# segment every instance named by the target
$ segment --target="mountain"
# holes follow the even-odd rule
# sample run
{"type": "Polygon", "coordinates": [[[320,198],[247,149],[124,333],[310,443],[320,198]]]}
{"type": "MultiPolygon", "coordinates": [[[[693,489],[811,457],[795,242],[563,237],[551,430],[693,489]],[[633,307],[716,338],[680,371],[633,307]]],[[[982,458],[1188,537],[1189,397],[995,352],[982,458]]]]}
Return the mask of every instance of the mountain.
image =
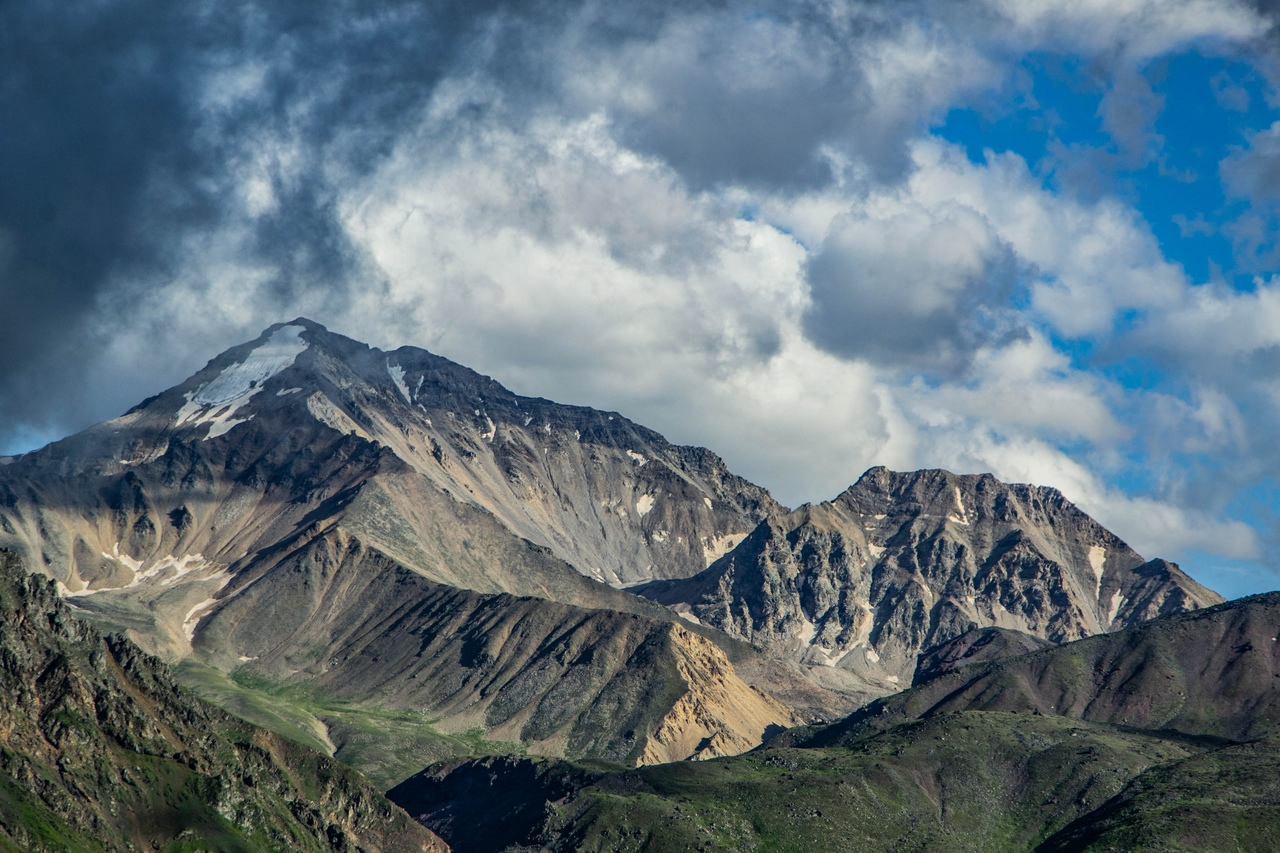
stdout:
{"type": "Polygon", "coordinates": [[[0,695],[0,851],[120,851],[144,849],[213,849],[229,851],[447,851],[441,840],[392,805],[354,771],[200,702],[177,686],[165,665],[120,636],[105,638],[71,614],[48,579],[28,575],[13,554],[0,551],[0,658],[5,686],[0,695]]]}
{"type": "Polygon", "coordinates": [[[1217,600],[1170,564],[1141,558],[1053,491],[934,471],[905,475],[874,468],[835,501],[789,512],[705,449],[676,446],[620,415],[515,395],[490,379],[418,348],[382,352],[299,318],[219,355],[194,376],[116,418],[34,452],[0,460],[0,542],[56,581],[80,614],[174,663],[185,682],[243,715],[354,762],[390,785],[432,760],[471,754],[472,732],[538,753],[635,764],[737,753],[797,721],[833,719],[912,682],[921,654],[974,628],[997,626],[1058,642],[1217,600]]]}
{"type": "MultiPolygon", "coordinates": [[[[73,591],[120,586],[131,581],[139,563],[151,570],[176,550],[227,565],[273,541],[317,509],[328,514],[373,476],[387,478],[385,501],[397,499],[397,488],[449,496],[459,525],[473,526],[477,508],[506,531],[542,547],[588,576],[614,583],[694,574],[729,549],[764,518],[784,510],[765,491],[730,473],[719,458],[702,448],[678,447],[619,415],[515,395],[490,379],[418,348],[406,347],[386,354],[301,319],[271,327],[259,339],[224,352],[186,382],[142,403],[127,414],[32,454],[7,460],[11,485],[4,497],[8,535],[73,591]],[[96,499],[91,515],[114,515],[113,523],[96,530],[58,522],[58,509],[84,506],[87,491],[96,499]],[[67,491],[57,486],[85,476],[101,478],[96,490],[76,480],[67,491]]],[[[404,561],[442,581],[484,592],[507,591],[521,578],[487,576],[495,567],[452,568],[395,529],[373,529],[404,561]]],[[[194,559],[177,567],[184,575],[203,570],[194,559]]],[[[530,593],[549,592],[530,580],[530,593]]]]}
{"type": "MultiPolygon", "coordinates": [[[[912,689],[878,700],[832,726],[790,730],[750,753],[730,758],[613,771],[555,761],[470,760],[431,767],[393,788],[389,796],[461,851],[533,849],[552,851],[733,850],[968,850],[972,851],[1269,850],[1280,847],[1280,593],[1270,593],[1191,612],[1168,615],[1116,632],[952,668],[912,689]],[[521,798],[500,803],[509,822],[502,835],[474,819],[485,807],[484,790],[505,790],[509,780],[519,780],[521,798]]],[[[939,653],[944,658],[964,650],[1023,644],[1013,633],[989,628],[939,653]]]]}
{"type": "MultiPolygon", "coordinates": [[[[551,752],[635,762],[739,751],[757,744],[766,730],[798,721],[796,714],[852,708],[854,702],[784,673],[744,645],[709,629],[679,625],[671,611],[597,580],[691,574],[730,546],[761,518],[782,511],[766,492],[734,476],[707,450],[677,447],[620,416],[513,395],[495,382],[419,349],[382,353],[302,320],[270,328],[256,341],[228,350],[189,380],[115,419],[0,466],[0,542],[59,580],[70,602],[106,629],[123,631],[150,651],[183,663],[191,683],[264,723],[291,718],[290,732],[347,758],[353,744],[329,726],[335,702],[353,698],[369,711],[412,710],[431,715],[408,738],[481,730],[551,752]],[[290,686],[295,696],[264,711],[194,662],[276,692],[290,686]],[[484,619],[456,637],[465,613],[484,619]],[[782,701],[766,695],[777,683],[782,701]]],[[[352,738],[378,728],[371,717],[352,738]]]]}
{"type": "Polygon", "coordinates": [[[911,683],[922,652],[976,628],[1001,627],[1056,643],[1130,626],[1159,615],[1211,605],[1222,599],[1162,559],[1148,562],[1052,488],[1003,484],[990,475],[957,475],[935,469],[902,474],[874,467],[835,500],[764,520],[740,546],[695,577],[642,584],[634,590],[692,618],[807,665],[822,684],[884,695],[911,683]]]}

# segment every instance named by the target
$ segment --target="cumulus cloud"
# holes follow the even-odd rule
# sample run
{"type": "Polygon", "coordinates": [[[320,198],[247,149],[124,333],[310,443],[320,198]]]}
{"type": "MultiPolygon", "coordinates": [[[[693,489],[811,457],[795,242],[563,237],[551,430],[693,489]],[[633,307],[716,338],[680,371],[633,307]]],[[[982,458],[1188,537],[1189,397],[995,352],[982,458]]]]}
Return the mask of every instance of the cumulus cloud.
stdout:
{"type": "Polygon", "coordinates": [[[930,209],[908,198],[872,204],[835,219],[808,267],[812,301],[807,316],[807,328],[814,340],[832,352],[888,365],[949,371],[961,367],[974,347],[1001,326],[996,316],[1017,284],[1017,257],[984,217],[970,207],[949,201],[930,209]]]}

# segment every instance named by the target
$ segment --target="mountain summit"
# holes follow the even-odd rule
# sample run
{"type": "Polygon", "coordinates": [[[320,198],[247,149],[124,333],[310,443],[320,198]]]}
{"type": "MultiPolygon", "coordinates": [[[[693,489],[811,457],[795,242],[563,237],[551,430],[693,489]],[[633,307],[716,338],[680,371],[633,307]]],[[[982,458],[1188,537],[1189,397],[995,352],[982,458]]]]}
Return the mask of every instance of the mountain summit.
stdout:
{"type": "Polygon", "coordinates": [[[446,729],[482,728],[497,738],[622,761],[655,761],[750,748],[770,729],[797,721],[796,711],[850,703],[800,679],[768,677],[778,667],[720,633],[683,624],[669,610],[604,583],[693,574],[730,548],[762,519],[784,511],[764,490],[734,475],[708,450],[676,446],[619,415],[514,395],[492,380],[423,350],[404,348],[388,354],[301,320],[270,327],[256,340],[226,351],[185,382],[145,401],[121,417],[0,465],[0,542],[57,579],[70,602],[105,628],[121,630],[155,653],[277,683],[303,684],[337,700],[434,711],[446,729]],[[787,703],[751,688],[727,657],[747,664],[752,682],[781,684],[787,703]]]}

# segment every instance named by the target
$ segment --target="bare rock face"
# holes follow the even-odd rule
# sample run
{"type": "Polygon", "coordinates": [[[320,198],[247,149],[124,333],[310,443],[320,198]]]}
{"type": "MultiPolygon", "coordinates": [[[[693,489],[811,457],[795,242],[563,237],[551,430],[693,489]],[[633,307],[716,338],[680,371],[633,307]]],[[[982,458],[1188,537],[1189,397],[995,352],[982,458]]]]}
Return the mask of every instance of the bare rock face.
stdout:
{"type": "Polygon", "coordinates": [[[697,621],[767,647],[806,665],[823,684],[888,693],[910,684],[921,652],[976,628],[994,626],[1059,643],[1135,624],[1156,616],[1210,605],[1222,600],[1166,561],[1148,562],[1051,488],[1002,484],[989,475],[960,476],[937,470],[901,474],[875,467],[833,502],[801,508],[784,517],[763,522],[739,547],[701,574],[686,580],[650,583],[635,589],[697,621]]]}
{"type": "Polygon", "coordinates": [[[801,722],[788,708],[745,683],[720,647],[656,608],[654,616],[585,608],[534,598],[482,594],[432,583],[342,532],[319,536],[210,614],[197,639],[197,651],[223,667],[250,660],[254,672],[277,681],[289,680],[336,699],[428,713],[446,731],[483,728],[493,740],[521,742],[535,753],[602,759],[624,764],[652,763],[741,752],[758,745],[768,732],[801,722]]]}

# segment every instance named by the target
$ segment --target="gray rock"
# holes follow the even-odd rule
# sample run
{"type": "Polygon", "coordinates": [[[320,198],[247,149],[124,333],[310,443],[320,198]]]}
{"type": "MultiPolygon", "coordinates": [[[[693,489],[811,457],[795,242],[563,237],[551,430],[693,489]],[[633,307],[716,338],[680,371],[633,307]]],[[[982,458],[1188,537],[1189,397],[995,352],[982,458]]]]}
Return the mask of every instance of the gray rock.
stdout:
{"type": "Polygon", "coordinates": [[[1052,488],[1003,484],[990,475],[962,476],[939,470],[898,473],[875,467],[832,502],[802,507],[787,516],[763,522],[739,547],[694,578],[641,585],[635,591],[690,615],[704,624],[772,649],[776,654],[809,666],[820,683],[892,692],[910,684],[922,652],[979,627],[1001,627],[1058,643],[1132,625],[1159,615],[1211,605],[1222,600],[1166,561],[1147,561],[1052,488]]]}

